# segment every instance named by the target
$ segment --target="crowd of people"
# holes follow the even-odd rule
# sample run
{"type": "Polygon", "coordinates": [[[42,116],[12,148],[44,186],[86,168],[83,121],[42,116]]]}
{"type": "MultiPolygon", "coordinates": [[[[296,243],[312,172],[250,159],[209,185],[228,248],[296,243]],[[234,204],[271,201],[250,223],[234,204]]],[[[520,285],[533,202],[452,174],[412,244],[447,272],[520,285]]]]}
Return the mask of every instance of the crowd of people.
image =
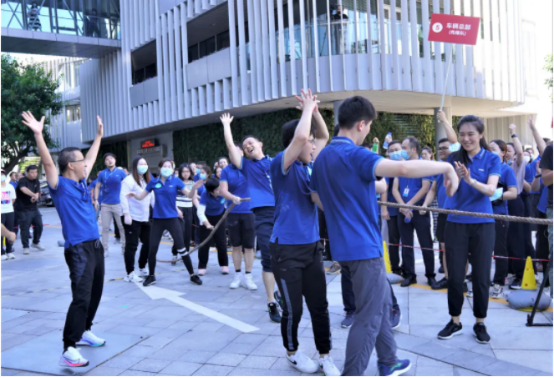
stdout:
{"type": "MultiPolygon", "coordinates": [[[[382,156],[364,142],[378,113],[365,97],[357,96],[346,99],[338,109],[338,122],[330,142],[328,129],[318,109],[318,99],[309,89],[297,97],[302,118],[286,122],[281,131],[282,149],[274,158],[264,154],[262,140],[250,134],[236,144],[231,128],[233,118],[229,113],[221,116],[224,137],[229,156],[218,159],[213,171],[205,162],[177,164],[164,158],[154,171],[141,155],[134,158],[129,173],[117,166],[116,156],[110,152],[102,157],[106,167],[93,181],[87,168],[94,166],[103,132],[102,120],[98,117],[98,134],[85,157],[78,148],[66,148],[58,154],[58,172],[42,136],[44,117],[39,122],[29,113],[23,113],[23,121],[34,133],[50,192],[61,220],[73,296],[63,333],[64,350],[59,363],[65,366],[86,366],[88,362],[75,347],[79,345],[100,346],[106,342],[90,331],[101,298],[105,263],[108,256],[110,224],[119,232],[126,273],[125,281],[149,286],[156,283],[155,271],[159,244],[166,231],[173,241],[173,264],[182,260],[193,284],[202,285],[201,277],[207,274],[210,247],[215,245],[221,274],[229,275],[228,243],[232,248],[234,275],[229,284],[231,289],[257,290],[252,275],[255,252],[259,249],[269,320],[280,324],[283,343],[290,365],[304,373],[341,374],[329,354],[332,346],[323,256],[334,261],[329,273],[341,271],[342,294],[346,315],[341,325],[349,330],[343,375],[364,375],[373,349],[377,350],[379,375],[398,375],[410,369],[410,360],[398,360],[393,330],[401,324],[401,313],[392,287],[388,281],[384,261],[383,236],[388,242],[392,271],[403,276],[402,287],[417,283],[414,252],[414,230],[422,250],[426,281],[434,289],[448,289],[449,322],[438,334],[439,339],[448,339],[463,332],[460,317],[465,294],[474,297],[474,333],[478,343],[487,343],[491,340],[485,325],[489,296],[500,298],[510,273],[514,276],[509,288],[520,289],[525,256],[549,259],[552,248],[552,227],[538,226],[536,248],[532,246],[532,228],[526,224],[465,215],[438,215],[434,228],[431,223],[433,207],[483,213],[552,218],[552,143],[541,138],[530,118],[528,125],[534,136],[539,155],[531,148],[524,151],[512,124],[510,142],[484,140],[484,121],[470,114],[460,119],[455,132],[442,111],[437,114],[448,136],[438,142],[438,161],[434,161],[433,151],[411,136],[399,141],[387,135],[382,156]],[[299,349],[298,327],[306,300],[319,357],[315,362],[299,349]],[[380,206],[378,201],[427,207],[428,211],[380,206]],[[437,282],[432,228],[440,247],[438,272],[445,276],[437,282]],[[198,267],[194,267],[189,254],[193,245],[198,247],[198,267]],[[142,242],[136,270],[134,255],[142,242]],[[102,226],[101,241],[97,222],[100,214],[102,226]],[[495,256],[495,273],[491,275],[493,252],[495,256]],[[472,291],[466,284],[470,276],[472,291]]],[[[34,226],[32,247],[40,249],[41,216],[36,207],[36,166],[30,166],[14,191],[2,171],[2,225],[12,231],[15,217],[19,222],[24,247],[30,225],[34,226]],[[15,200],[16,217],[9,211],[15,200]]],[[[12,255],[9,241],[1,257],[12,255]]],[[[548,268],[546,264],[540,264],[546,280],[548,268]]]]}

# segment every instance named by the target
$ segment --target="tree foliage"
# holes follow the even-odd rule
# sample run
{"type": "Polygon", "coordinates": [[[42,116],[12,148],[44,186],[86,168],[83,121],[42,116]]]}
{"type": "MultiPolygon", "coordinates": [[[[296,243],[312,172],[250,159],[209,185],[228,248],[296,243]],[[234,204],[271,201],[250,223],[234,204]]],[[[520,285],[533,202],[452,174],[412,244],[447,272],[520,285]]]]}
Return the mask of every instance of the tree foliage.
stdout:
{"type": "MultiPolygon", "coordinates": [[[[3,159],[6,163],[4,169],[11,171],[20,160],[31,153],[37,153],[35,141],[33,134],[21,121],[21,113],[28,110],[38,119],[47,115],[47,111],[51,110],[50,115],[57,115],[62,111],[63,105],[61,97],[56,91],[59,85],[59,81],[52,78],[49,72],[46,72],[40,64],[33,64],[26,66],[20,64],[14,59],[8,55],[3,54],[1,58],[1,102],[1,131],[2,143],[1,150],[3,159]]],[[[44,136],[48,148],[56,147],[56,143],[51,138],[45,127],[44,136]]],[[[49,116],[44,123],[49,124],[49,116]]]]}
{"type": "MultiPolygon", "coordinates": [[[[548,54],[545,59],[545,64],[542,68],[547,71],[548,75],[547,79],[545,79],[545,83],[550,91],[552,91],[553,85],[553,54],[548,54]]],[[[554,98],[552,92],[550,95],[551,100],[554,98]]]]}

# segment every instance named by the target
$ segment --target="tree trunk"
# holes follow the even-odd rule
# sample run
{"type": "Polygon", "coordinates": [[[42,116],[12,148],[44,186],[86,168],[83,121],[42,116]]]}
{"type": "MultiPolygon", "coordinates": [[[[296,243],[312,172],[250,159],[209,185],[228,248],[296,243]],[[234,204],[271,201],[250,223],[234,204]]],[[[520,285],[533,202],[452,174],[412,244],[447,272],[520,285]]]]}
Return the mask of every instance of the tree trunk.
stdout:
{"type": "Polygon", "coordinates": [[[25,151],[19,151],[19,152],[16,156],[12,156],[9,161],[3,168],[6,172],[7,173],[11,172],[15,166],[19,163],[21,159],[27,155],[27,150],[23,150],[25,151]]]}

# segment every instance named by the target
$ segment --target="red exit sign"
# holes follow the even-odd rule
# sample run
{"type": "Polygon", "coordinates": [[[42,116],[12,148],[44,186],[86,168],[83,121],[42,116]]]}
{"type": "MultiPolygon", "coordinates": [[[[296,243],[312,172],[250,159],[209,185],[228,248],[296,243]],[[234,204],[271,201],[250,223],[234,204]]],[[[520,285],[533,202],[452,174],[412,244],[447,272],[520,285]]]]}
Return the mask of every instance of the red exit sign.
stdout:
{"type": "Polygon", "coordinates": [[[141,143],[141,148],[147,148],[154,147],[158,146],[158,142],[157,139],[148,139],[150,140],[146,140],[141,143]]]}

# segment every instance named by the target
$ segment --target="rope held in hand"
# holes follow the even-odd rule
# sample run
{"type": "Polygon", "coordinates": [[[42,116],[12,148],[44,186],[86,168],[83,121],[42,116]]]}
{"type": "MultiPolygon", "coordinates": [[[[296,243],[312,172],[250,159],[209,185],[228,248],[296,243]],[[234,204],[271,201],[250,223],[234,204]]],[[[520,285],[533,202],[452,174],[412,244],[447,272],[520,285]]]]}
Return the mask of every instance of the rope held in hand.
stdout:
{"type": "MultiPolygon", "coordinates": [[[[209,242],[217,230],[226,218],[231,211],[235,206],[236,204],[233,202],[229,208],[226,211],[222,217],[215,226],[207,238],[195,248],[188,252],[181,254],[179,259],[171,260],[163,260],[157,259],[157,262],[164,263],[175,263],[182,260],[181,258],[189,255],[203,247],[203,246],[209,242]]],[[[250,198],[241,198],[240,203],[250,201],[250,198]]]]}
{"type": "Polygon", "coordinates": [[[496,214],[491,214],[471,212],[447,209],[433,208],[410,205],[404,205],[396,203],[384,202],[379,201],[378,204],[382,206],[415,210],[430,212],[435,212],[439,213],[483,218],[487,218],[507,221],[545,225],[553,225],[553,220],[551,219],[528,218],[524,217],[512,216],[496,214]]]}

